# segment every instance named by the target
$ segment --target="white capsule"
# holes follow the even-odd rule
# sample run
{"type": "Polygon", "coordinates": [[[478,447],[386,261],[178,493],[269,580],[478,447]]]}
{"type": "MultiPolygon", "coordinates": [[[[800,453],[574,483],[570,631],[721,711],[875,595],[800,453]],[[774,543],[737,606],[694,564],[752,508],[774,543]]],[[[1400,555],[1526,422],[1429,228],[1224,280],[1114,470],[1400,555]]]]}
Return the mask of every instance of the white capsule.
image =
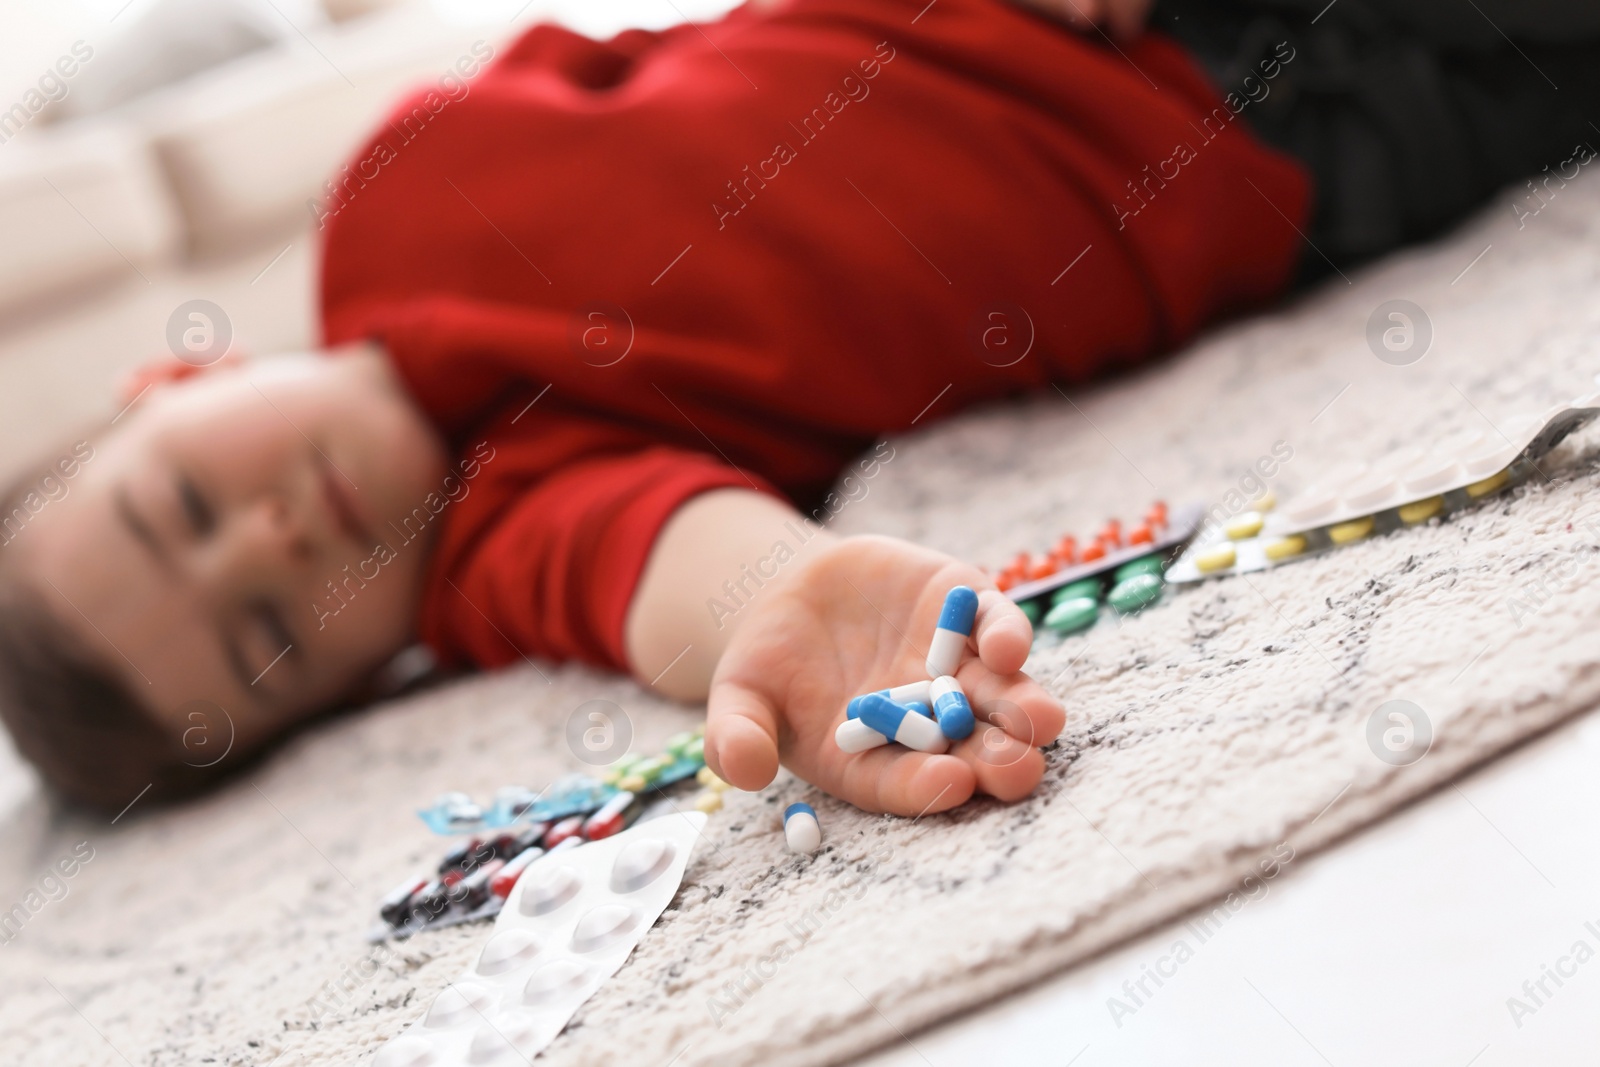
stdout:
{"type": "Polygon", "coordinates": [[[973,628],[978,602],[977,594],[968,586],[956,586],[950,590],[945,599],[925,664],[930,678],[954,675],[964,653],[973,628]]]}
{"type": "Polygon", "coordinates": [[[836,743],[841,750],[847,753],[855,753],[869,750],[887,744],[888,738],[865,724],[858,718],[842,721],[836,729],[835,737],[836,743]]]}
{"type": "Polygon", "coordinates": [[[821,845],[821,828],[814,809],[801,801],[790,805],[784,812],[784,833],[789,849],[794,852],[808,855],[814,853],[821,845]]]}
{"type": "Polygon", "coordinates": [[[936,722],[902,705],[898,705],[878,694],[870,694],[862,701],[860,715],[859,721],[878,733],[910,748],[934,754],[943,753],[948,749],[948,741],[936,722]]]}

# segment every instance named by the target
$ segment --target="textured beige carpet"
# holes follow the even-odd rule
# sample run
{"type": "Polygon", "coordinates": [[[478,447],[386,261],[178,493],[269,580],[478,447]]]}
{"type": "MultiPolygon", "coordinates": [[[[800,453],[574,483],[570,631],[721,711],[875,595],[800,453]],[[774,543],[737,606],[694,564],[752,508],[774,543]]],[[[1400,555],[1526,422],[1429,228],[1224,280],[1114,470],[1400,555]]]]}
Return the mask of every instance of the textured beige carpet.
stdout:
{"type": "MultiPolygon", "coordinates": [[[[1543,465],[1550,477],[1451,520],[1277,570],[1176,592],[1146,614],[1038,652],[1031,668],[1066,698],[1073,716],[1036,797],[1011,807],[984,802],[916,822],[853,814],[787,777],[764,795],[736,795],[712,823],[675,905],[545,1056],[553,1064],[820,1064],[837,1062],[1067,965],[1158,920],[1221,898],[1245,878],[1292,878],[1299,858],[1600,698],[1596,434],[1586,432],[1543,465]],[[1379,760],[1366,741],[1370,716],[1389,699],[1412,700],[1432,723],[1432,751],[1405,768],[1379,760]],[[825,849],[809,860],[784,851],[776,813],[800,797],[814,802],[825,826],[825,849]]],[[[181,811],[133,811],[118,823],[69,821],[31,800],[2,829],[0,909],[37,887],[50,900],[0,952],[0,1060],[56,1064],[316,1064],[363,1061],[469,962],[484,927],[435,932],[376,955],[361,939],[377,895],[439,850],[409,809],[446,786],[485,792],[507,780],[543,781],[568,768],[564,720],[579,703],[601,696],[626,706],[646,747],[694,720],[621,681],[574,668],[483,676],[323,726],[226,791],[181,811]],[[93,857],[66,880],[44,877],[82,841],[93,857]]],[[[1574,184],[1521,231],[1505,201],[1451,240],[1325,287],[1283,312],[1235,325],[1161,366],[1097,391],[989,409],[896,442],[897,457],[838,521],[842,530],[894,532],[990,563],[1161,497],[1220,499],[1279,440],[1294,450],[1273,481],[1286,492],[1341,461],[1542,408],[1586,390],[1600,365],[1600,183],[1574,184]],[[1410,367],[1380,363],[1364,341],[1369,314],[1391,298],[1417,302],[1433,322],[1433,350],[1410,367]]]]}

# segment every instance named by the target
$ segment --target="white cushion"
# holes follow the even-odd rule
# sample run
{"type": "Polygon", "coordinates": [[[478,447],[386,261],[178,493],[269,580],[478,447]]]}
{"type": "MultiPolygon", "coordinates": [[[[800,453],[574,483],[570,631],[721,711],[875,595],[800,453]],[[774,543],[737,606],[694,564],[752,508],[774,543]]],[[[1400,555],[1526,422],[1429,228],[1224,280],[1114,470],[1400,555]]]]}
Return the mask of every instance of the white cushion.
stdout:
{"type": "Polygon", "coordinates": [[[139,133],[113,121],[95,121],[31,130],[7,143],[0,155],[0,271],[0,310],[17,308],[82,284],[122,275],[132,278],[169,255],[179,237],[177,216],[154,158],[139,133]]]}

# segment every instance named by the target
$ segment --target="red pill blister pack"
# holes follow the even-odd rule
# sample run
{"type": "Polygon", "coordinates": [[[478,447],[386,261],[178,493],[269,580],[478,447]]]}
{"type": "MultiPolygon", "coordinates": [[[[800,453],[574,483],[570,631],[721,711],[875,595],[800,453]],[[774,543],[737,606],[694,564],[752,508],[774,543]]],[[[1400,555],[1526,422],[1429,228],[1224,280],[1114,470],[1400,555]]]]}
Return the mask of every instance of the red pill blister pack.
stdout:
{"type": "Polygon", "coordinates": [[[468,970],[435,997],[422,1018],[382,1047],[373,1061],[374,1067],[490,1067],[525,1063],[551,1043],[577,1010],[622,964],[674,897],[707,816],[699,812],[678,812],[635,825],[630,829],[579,848],[555,850],[531,862],[516,883],[486,943],[468,970]]]}

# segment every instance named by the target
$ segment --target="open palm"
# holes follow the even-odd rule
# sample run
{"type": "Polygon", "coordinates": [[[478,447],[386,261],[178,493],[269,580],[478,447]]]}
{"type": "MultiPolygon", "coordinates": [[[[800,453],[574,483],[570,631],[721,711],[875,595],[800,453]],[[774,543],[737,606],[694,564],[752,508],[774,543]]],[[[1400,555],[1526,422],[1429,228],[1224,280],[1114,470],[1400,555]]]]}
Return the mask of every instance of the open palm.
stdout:
{"type": "Polygon", "coordinates": [[[1022,671],[1033,633],[1024,615],[975,568],[928,549],[886,537],[852,537],[819,547],[788,564],[788,570],[756,594],[715,671],[708,698],[707,759],[718,774],[738,788],[753,790],[769,785],[781,763],[810,783],[865,810],[913,815],[955,807],[978,791],[1011,801],[1028,794],[1039,781],[1045,765],[1037,747],[1055,739],[1064,725],[1064,708],[1022,671]],[[892,744],[852,755],[841,751],[832,739],[851,696],[928,677],[924,661],[946,592],[962,583],[979,591],[979,608],[968,655],[956,673],[980,721],[976,731],[945,754],[931,755],[892,744]]]}

